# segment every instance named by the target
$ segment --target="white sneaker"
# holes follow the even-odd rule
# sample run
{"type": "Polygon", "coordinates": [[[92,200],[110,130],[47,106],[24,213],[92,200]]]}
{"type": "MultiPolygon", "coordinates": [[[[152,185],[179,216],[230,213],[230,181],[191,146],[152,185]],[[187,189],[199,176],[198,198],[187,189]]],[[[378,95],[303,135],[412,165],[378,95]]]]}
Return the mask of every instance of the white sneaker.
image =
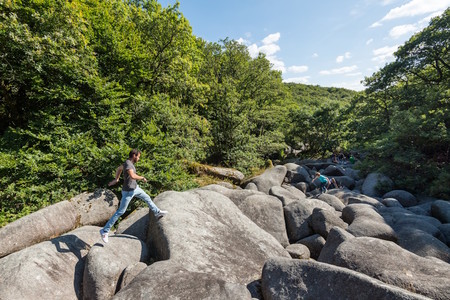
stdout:
{"type": "Polygon", "coordinates": [[[101,237],[104,243],[108,243],[108,233],[103,231],[103,229],[101,229],[100,232],[101,237]]]}
{"type": "Polygon", "coordinates": [[[168,211],[161,210],[154,216],[158,219],[159,219],[163,217],[164,215],[168,214],[168,211]]]}

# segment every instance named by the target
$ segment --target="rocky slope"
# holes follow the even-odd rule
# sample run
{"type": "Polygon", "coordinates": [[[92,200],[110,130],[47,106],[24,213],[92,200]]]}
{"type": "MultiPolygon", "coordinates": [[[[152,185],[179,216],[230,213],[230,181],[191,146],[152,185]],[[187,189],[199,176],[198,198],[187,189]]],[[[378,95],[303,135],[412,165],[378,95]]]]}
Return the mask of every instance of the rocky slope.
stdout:
{"type": "Polygon", "coordinates": [[[343,166],[321,161],[298,161],[275,167],[237,187],[214,185],[182,192],[165,191],[153,200],[161,208],[170,213],[158,221],[146,208],[137,210],[121,222],[108,244],[102,242],[99,235],[100,228],[117,208],[118,200],[111,192],[101,190],[53,205],[10,224],[0,229],[0,300],[17,299],[450,299],[450,202],[437,199],[420,200],[406,191],[393,190],[383,195],[378,192],[377,185],[390,186],[393,182],[384,175],[374,173],[362,179],[351,166],[343,166]],[[311,179],[316,170],[336,179],[342,187],[319,193],[311,179]]]}

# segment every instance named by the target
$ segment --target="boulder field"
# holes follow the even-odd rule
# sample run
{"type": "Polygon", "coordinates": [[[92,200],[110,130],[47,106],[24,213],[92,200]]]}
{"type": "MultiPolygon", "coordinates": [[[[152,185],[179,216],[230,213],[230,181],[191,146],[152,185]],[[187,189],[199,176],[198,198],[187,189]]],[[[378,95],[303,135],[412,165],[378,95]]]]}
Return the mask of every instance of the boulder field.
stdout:
{"type": "Polygon", "coordinates": [[[147,208],[140,208],[119,223],[107,244],[102,242],[98,231],[116,210],[119,201],[111,191],[103,190],[82,194],[72,199],[54,204],[0,228],[0,300],[30,299],[264,299],[450,299],[450,202],[441,199],[421,198],[402,190],[394,190],[393,181],[383,174],[371,173],[363,179],[352,166],[309,160],[278,165],[236,186],[218,184],[181,192],[169,191],[160,194],[153,200],[160,208],[170,212],[158,221],[147,208]],[[339,187],[321,194],[312,179],[316,171],[337,180],[339,187]],[[379,186],[392,188],[387,192],[380,191],[379,186]]]}

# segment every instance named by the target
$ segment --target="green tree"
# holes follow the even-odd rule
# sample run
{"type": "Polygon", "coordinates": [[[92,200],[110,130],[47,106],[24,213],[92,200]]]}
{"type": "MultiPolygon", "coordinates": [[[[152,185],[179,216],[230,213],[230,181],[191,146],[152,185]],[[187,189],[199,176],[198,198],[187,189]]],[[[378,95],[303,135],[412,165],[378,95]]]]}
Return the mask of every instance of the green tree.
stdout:
{"type": "Polygon", "coordinates": [[[368,165],[377,168],[395,178],[396,184],[400,187],[417,192],[431,192],[437,197],[450,198],[450,189],[442,180],[449,177],[449,165],[450,143],[449,132],[450,118],[449,109],[450,71],[449,58],[450,30],[448,26],[450,19],[450,9],[447,9],[442,15],[433,19],[428,27],[416,34],[395,53],[396,60],[365,80],[367,87],[366,96],[359,98],[353,106],[355,123],[360,121],[359,136],[363,136],[366,128],[372,129],[364,139],[358,138],[358,142],[364,141],[372,159],[368,161],[368,165]]]}

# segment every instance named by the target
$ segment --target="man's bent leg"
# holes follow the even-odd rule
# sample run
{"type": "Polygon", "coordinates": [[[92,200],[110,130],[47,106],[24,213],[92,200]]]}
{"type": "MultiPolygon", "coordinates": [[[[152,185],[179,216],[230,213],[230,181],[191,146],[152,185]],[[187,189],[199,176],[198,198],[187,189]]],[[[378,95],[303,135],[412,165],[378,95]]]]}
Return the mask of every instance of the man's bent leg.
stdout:
{"type": "Polygon", "coordinates": [[[112,217],[111,217],[102,230],[103,232],[108,233],[120,216],[124,214],[131,200],[135,195],[134,195],[136,190],[132,190],[134,191],[122,191],[122,197],[119,208],[112,217]]]}
{"type": "Polygon", "coordinates": [[[143,190],[138,186],[135,190],[135,192],[134,196],[135,196],[145,201],[149,207],[150,209],[155,215],[159,213],[160,211],[160,210],[154,203],[151,199],[151,197],[143,190]]]}

